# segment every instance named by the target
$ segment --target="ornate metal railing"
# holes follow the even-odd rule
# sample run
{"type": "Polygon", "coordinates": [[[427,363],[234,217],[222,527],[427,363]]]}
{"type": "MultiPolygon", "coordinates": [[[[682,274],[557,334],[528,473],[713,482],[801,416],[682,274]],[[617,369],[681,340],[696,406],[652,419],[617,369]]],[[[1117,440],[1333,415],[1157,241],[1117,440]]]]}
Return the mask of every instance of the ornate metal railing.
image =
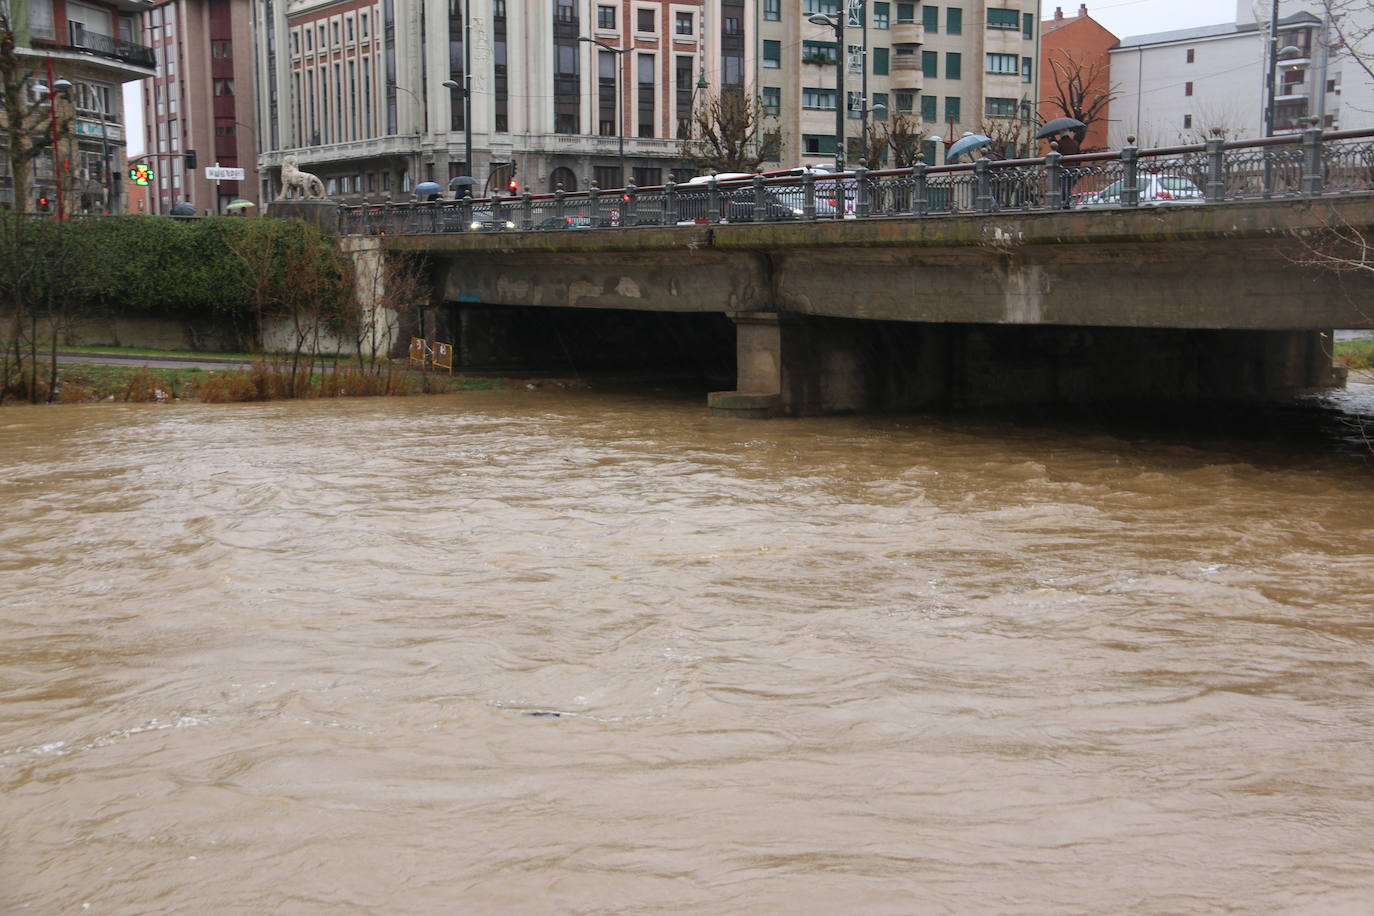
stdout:
{"type": "Polygon", "coordinates": [[[1233,142],[1216,137],[1204,143],[1144,150],[1129,146],[1120,150],[1065,156],[1055,152],[1036,159],[990,160],[934,167],[920,162],[908,169],[871,170],[861,166],[844,174],[800,169],[788,174],[729,181],[707,178],[655,187],[603,190],[593,185],[589,191],[521,195],[502,198],[419,201],[342,207],[342,231],[346,234],[415,234],[448,232],[543,231],[678,225],[911,217],[1082,209],[1107,209],[1206,204],[1242,200],[1330,196],[1374,191],[1374,130],[1332,132],[1310,129],[1302,133],[1233,142]]]}

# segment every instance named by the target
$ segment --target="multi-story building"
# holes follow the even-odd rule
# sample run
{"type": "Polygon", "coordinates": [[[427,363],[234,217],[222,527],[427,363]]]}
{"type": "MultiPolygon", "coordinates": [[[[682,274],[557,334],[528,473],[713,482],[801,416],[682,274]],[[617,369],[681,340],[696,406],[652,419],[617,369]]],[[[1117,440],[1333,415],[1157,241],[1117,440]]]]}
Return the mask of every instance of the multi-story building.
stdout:
{"type": "Polygon", "coordinates": [[[682,139],[699,93],[732,88],[751,92],[753,0],[343,0],[307,0],[289,5],[278,0],[253,0],[256,35],[257,108],[262,159],[274,192],[282,162],[289,155],[324,181],[328,196],[340,199],[405,198],[417,183],[473,175],[482,190],[502,190],[512,181],[537,192],[581,189],[594,179],[602,187],[621,187],[628,178],[642,185],[662,183],[672,171],[683,177],[682,139]]]}
{"type": "Polygon", "coordinates": [[[1052,18],[1041,23],[1041,48],[1038,111],[1043,122],[1066,116],[1075,116],[1074,109],[1087,116],[1088,126],[1080,143],[1082,152],[1107,147],[1112,93],[1109,50],[1118,43],[1117,37],[1090,17],[1086,4],[1081,4],[1076,16],[1066,17],[1061,7],[1056,7],[1052,18]]]}
{"type": "Polygon", "coordinates": [[[171,0],[159,3],[143,15],[144,40],[155,52],[156,75],[142,84],[146,159],[153,166],[154,180],[144,191],[142,211],[164,214],[180,203],[190,203],[200,212],[222,212],[236,197],[259,203],[257,168],[257,131],[253,108],[254,84],[250,0],[171,0]],[[244,170],[244,180],[220,180],[209,177],[215,166],[244,170]]]}
{"type": "MultiPolygon", "coordinates": [[[[862,125],[903,114],[927,136],[980,130],[990,122],[1029,122],[1034,114],[1039,5],[1031,0],[977,0],[943,5],[872,0],[848,9],[844,55],[836,46],[837,0],[470,0],[351,0],[254,1],[261,163],[274,177],[288,154],[324,180],[329,196],[344,199],[407,198],[416,183],[472,175],[486,192],[514,183],[536,191],[619,186],[631,179],[642,186],[692,174],[682,148],[701,94],[737,90],[757,98],[783,131],[782,166],[834,161],[836,105],[846,104],[851,166],[860,157],[862,125]],[[844,57],[846,99],[837,99],[836,60],[844,57]],[[816,25],[810,17],[829,13],[832,24],[816,25]]],[[[939,144],[927,143],[929,160],[939,144]]]]}
{"type": "Polygon", "coordinates": [[[14,33],[18,58],[29,73],[27,100],[45,102],[51,113],[50,124],[71,124],[66,134],[58,133],[56,155],[50,145],[33,163],[25,200],[14,201],[14,185],[7,156],[0,163],[0,204],[28,212],[43,209],[55,213],[58,201],[67,214],[117,212],[123,208],[125,123],[121,84],[151,75],[154,67],[151,49],[134,41],[138,34],[137,13],[150,5],[140,0],[0,0],[0,15],[14,33]]]}
{"type": "MultiPolygon", "coordinates": [[[[1029,125],[1034,112],[1038,53],[1038,3],[1027,0],[966,0],[958,3],[870,2],[849,5],[844,34],[845,54],[837,55],[837,34],[832,28],[812,22],[811,16],[837,13],[836,0],[763,0],[758,84],[765,106],[779,115],[784,137],[784,159],[790,164],[823,164],[836,159],[835,110],[837,103],[836,57],[843,56],[845,64],[846,163],[854,166],[863,147],[863,124],[878,126],[899,115],[918,125],[921,135],[951,141],[965,132],[980,132],[1000,123],[1029,125]]],[[[924,142],[926,160],[935,165],[941,145],[936,139],[924,142]]]]}
{"type": "Polygon", "coordinates": [[[1143,146],[1202,141],[1216,130],[1229,137],[1262,136],[1271,126],[1275,134],[1297,132],[1315,120],[1327,129],[1352,129],[1374,124],[1374,89],[1367,74],[1352,60],[1329,23],[1296,3],[1282,5],[1275,30],[1268,21],[1257,21],[1249,2],[1240,2],[1237,22],[1126,38],[1110,51],[1112,78],[1118,93],[1112,104],[1111,146],[1123,145],[1131,135],[1143,146]],[[1273,74],[1272,111],[1268,87],[1273,74]]]}

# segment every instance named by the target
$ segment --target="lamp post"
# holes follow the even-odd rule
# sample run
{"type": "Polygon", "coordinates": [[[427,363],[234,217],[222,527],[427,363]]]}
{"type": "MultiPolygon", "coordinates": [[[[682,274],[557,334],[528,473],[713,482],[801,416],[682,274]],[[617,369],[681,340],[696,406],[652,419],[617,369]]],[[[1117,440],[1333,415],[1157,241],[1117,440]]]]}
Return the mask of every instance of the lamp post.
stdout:
{"type": "Polygon", "coordinates": [[[618,138],[620,179],[623,186],[626,182],[626,162],[624,146],[623,115],[623,54],[633,50],[633,47],[618,48],[595,39],[580,35],[577,41],[589,43],[617,55],[615,89],[616,87],[616,130],[618,138]]]}
{"type": "Polygon", "coordinates": [[[45,59],[48,82],[44,88],[47,93],[49,101],[52,150],[53,175],[57,210],[56,219],[65,219],[63,190],[58,159],[60,155],[58,118],[56,108],[56,96],[60,93],[64,95],[70,91],[72,84],[66,78],[54,80],[51,57],[45,59]]]}
{"type": "Polygon", "coordinates": [[[1278,74],[1282,61],[1292,60],[1302,56],[1303,52],[1295,46],[1287,46],[1281,49],[1278,44],[1279,32],[1279,0],[1273,0],[1271,7],[1271,16],[1268,42],[1269,46],[1268,69],[1266,80],[1267,97],[1264,136],[1273,136],[1276,128],[1276,99],[1278,92],[1278,74]]]}
{"type": "Polygon", "coordinates": [[[104,99],[104,86],[94,87],[101,123],[101,141],[102,147],[101,166],[103,183],[105,187],[105,212],[110,213],[117,212],[117,193],[109,160],[109,150],[107,136],[107,116],[104,99]]]}
{"type": "MultiPolygon", "coordinates": [[[[399,91],[404,92],[411,97],[416,106],[421,111],[422,143],[428,135],[428,112],[426,107],[415,92],[397,84],[393,84],[394,88],[399,91]]],[[[416,184],[422,180],[421,171],[421,151],[417,148],[415,152],[414,172],[416,184]]]]}
{"type": "Polygon", "coordinates": [[[469,4],[463,3],[463,41],[464,61],[462,86],[452,79],[441,82],[443,87],[461,92],[464,100],[464,144],[465,166],[470,177],[474,171],[472,144],[472,60],[471,49],[472,45],[470,25],[469,4]]]}
{"type": "Polygon", "coordinates": [[[809,17],[808,21],[814,24],[828,26],[834,30],[836,37],[837,50],[836,57],[837,74],[836,81],[836,144],[835,163],[837,172],[844,172],[845,145],[845,111],[847,107],[845,95],[845,72],[844,21],[847,15],[847,10],[832,15],[818,13],[809,17]]]}

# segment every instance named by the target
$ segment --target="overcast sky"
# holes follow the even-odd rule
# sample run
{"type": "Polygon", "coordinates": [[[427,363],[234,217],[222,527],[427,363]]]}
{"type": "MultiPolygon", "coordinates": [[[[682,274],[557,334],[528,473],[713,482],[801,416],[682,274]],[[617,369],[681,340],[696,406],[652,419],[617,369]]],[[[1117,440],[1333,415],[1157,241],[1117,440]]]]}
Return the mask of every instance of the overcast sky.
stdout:
{"type": "MultiPolygon", "coordinates": [[[[1089,15],[1119,38],[1235,21],[1236,0],[1105,0],[1099,3],[1087,1],[1089,15]]],[[[1042,19],[1052,19],[1056,6],[1062,7],[1065,17],[1076,15],[1081,0],[1042,0],[1042,19]]]]}
{"type": "MultiPolygon", "coordinates": [[[[1236,0],[1109,0],[1099,3],[1088,1],[1088,13],[1119,38],[1235,21],[1236,0]]],[[[126,118],[129,125],[128,146],[131,159],[142,151],[143,142],[137,83],[125,85],[126,118]]],[[[1042,18],[1051,18],[1057,5],[1063,9],[1066,17],[1076,15],[1081,0],[1042,0],[1042,18]]]]}

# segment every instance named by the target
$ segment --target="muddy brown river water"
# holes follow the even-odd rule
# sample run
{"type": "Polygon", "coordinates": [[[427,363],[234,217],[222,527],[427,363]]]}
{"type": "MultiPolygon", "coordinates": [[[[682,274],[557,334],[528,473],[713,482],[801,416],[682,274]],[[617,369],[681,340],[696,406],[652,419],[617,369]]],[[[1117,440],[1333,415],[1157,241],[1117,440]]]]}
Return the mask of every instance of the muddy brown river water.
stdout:
{"type": "Polygon", "coordinates": [[[1158,436],[963,418],[842,418],[757,422],[708,419],[699,394],[522,391],[328,403],[3,408],[0,423],[0,913],[1369,913],[1374,907],[1374,473],[1355,448],[1295,444],[1284,437],[1158,436]]]}

